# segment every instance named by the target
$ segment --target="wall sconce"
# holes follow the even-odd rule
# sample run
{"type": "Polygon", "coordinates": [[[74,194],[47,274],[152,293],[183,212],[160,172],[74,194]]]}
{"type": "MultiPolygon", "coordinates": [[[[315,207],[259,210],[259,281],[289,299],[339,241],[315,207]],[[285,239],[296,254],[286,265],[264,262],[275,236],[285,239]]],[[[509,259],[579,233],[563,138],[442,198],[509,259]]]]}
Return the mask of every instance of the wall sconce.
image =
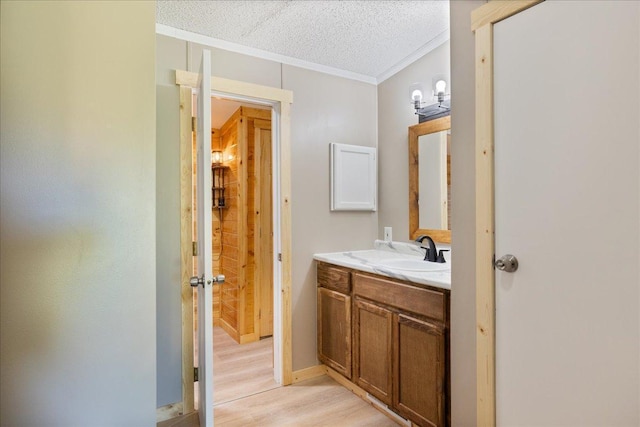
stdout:
{"type": "Polygon", "coordinates": [[[223,160],[223,155],[222,151],[214,150],[212,152],[212,165],[218,166],[222,164],[223,160]]]}
{"type": "Polygon", "coordinates": [[[434,96],[437,100],[441,105],[445,98],[445,92],[447,84],[445,80],[443,79],[439,79],[441,80],[437,80],[434,86],[434,96]]]}
{"type": "Polygon", "coordinates": [[[422,108],[423,104],[424,84],[417,82],[412,84],[409,88],[412,102],[412,105],[418,115],[418,111],[422,108]]]}

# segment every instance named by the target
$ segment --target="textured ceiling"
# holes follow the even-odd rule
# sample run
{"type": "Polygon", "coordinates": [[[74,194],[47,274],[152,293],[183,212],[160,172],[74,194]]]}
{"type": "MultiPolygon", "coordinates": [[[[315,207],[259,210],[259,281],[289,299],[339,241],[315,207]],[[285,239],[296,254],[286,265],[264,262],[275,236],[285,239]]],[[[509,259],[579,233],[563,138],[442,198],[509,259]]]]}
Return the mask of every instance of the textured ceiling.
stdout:
{"type": "Polygon", "coordinates": [[[440,37],[449,30],[449,4],[448,0],[432,1],[307,1],[301,0],[279,1],[194,1],[158,0],[157,5],[157,23],[276,54],[377,78],[390,70],[430,42],[440,37]]]}

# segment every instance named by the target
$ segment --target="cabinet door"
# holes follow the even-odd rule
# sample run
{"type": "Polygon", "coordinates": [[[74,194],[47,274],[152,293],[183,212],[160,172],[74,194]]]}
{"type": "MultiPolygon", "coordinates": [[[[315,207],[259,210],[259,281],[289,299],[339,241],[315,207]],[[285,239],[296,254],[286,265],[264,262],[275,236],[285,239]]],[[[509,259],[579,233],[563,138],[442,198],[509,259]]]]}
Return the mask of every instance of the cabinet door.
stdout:
{"type": "Polygon", "coordinates": [[[392,336],[393,315],[391,311],[368,302],[356,299],[354,306],[354,347],[353,351],[354,363],[354,381],[362,388],[386,404],[391,405],[392,381],[391,382],[392,336]]]}
{"type": "Polygon", "coordinates": [[[444,327],[440,324],[433,324],[404,315],[398,314],[394,323],[396,337],[394,341],[394,406],[399,413],[421,426],[443,426],[446,422],[445,410],[446,398],[445,381],[446,369],[445,336],[444,327]]]}
{"type": "Polygon", "coordinates": [[[351,297],[341,293],[324,288],[318,288],[318,294],[317,299],[318,303],[318,328],[318,356],[321,361],[346,377],[351,379],[351,297]]]}

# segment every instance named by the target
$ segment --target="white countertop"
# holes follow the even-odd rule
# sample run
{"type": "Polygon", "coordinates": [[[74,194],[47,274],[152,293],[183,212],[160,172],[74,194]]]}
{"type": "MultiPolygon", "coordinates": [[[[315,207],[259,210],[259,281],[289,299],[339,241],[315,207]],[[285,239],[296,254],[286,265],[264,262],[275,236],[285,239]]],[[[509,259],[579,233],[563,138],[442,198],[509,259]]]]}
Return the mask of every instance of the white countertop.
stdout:
{"type": "MultiPolygon", "coordinates": [[[[379,261],[394,259],[403,259],[422,260],[424,256],[424,250],[414,243],[396,242],[389,242],[378,240],[374,241],[374,249],[368,250],[351,251],[315,254],[313,259],[345,267],[398,279],[451,290],[451,256],[449,251],[445,253],[446,264],[450,269],[443,271],[431,271],[425,272],[394,269],[379,265],[379,261]]],[[[449,245],[437,244],[437,249],[450,249],[449,245]]]]}

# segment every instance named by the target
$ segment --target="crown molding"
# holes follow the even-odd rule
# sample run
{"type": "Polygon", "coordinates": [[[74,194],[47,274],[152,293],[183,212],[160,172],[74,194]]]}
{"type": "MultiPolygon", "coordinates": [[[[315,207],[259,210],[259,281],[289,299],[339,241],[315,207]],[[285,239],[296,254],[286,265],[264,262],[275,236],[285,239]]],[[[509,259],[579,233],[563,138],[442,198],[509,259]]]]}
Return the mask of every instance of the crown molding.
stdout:
{"type": "Polygon", "coordinates": [[[289,65],[370,84],[377,85],[399,72],[449,40],[450,34],[448,29],[440,33],[433,39],[378,76],[375,77],[315,63],[238,44],[161,24],[156,24],[156,34],[167,36],[216,48],[289,65]]]}
{"type": "Polygon", "coordinates": [[[379,84],[391,77],[403,69],[407,67],[446,42],[450,39],[450,31],[447,29],[439,34],[434,38],[393,66],[381,74],[376,78],[377,84],[379,84]]]}
{"type": "Polygon", "coordinates": [[[159,34],[216,48],[281,63],[336,76],[371,84],[376,85],[377,81],[375,77],[348,71],[311,62],[246,46],[172,27],[161,24],[156,24],[156,34],[159,34]]]}

